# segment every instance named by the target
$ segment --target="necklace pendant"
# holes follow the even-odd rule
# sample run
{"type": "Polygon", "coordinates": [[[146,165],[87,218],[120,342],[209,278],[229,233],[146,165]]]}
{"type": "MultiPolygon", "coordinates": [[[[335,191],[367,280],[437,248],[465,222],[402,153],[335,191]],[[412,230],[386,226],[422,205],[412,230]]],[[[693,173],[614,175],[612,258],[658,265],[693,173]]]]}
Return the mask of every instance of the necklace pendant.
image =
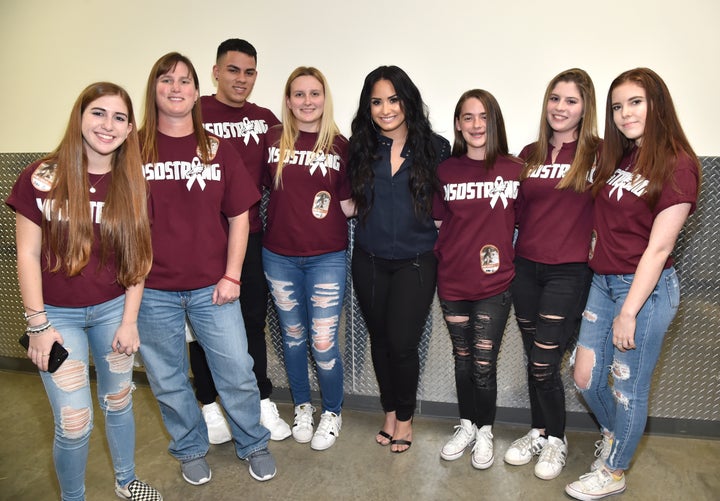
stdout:
{"type": "Polygon", "coordinates": [[[93,186],[92,185],[89,189],[90,194],[91,193],[95,193],[96,191],[95,187],[93,186]]]}

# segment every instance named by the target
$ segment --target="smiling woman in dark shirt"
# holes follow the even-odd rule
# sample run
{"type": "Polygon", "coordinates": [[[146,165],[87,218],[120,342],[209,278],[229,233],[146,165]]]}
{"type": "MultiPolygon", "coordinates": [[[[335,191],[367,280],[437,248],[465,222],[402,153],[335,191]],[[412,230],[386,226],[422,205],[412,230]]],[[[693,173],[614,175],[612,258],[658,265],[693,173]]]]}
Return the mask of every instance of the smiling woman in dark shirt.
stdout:
{"type": "Polygon", "coordinates": [[[431,214],[433,195],[438,185],[436,174],[437,164],[449,156],[450,146],[446,140],[432,132],[425,105],[417,88],[404,71],[396,66],[380,66],[365,78],[356,115],[352,123],[349,166],[353,196],[359,219],[356,230],[352,264],[353,280],[359,303],[370,334],[372,358],[385,417],[385,422],[375,438],[379,445],[391,445],[391,452],[401,453],[409,449],[412,441],[412,417],[415,409],[419,370],[418,345],[435,291],[437,262],[432,250],[438,235],[431,214]]]}

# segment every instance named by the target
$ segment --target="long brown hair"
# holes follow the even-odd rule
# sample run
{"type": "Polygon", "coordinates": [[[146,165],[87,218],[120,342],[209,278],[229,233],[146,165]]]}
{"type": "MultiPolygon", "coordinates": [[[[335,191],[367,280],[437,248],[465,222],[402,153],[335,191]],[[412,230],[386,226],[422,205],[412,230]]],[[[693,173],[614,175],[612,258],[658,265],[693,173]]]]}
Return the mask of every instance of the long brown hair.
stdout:
{"type": "Polygon", "coordinates": [[[111,182],[102,212],[101,229],[101,263],[105,263],[110,252],[114,252],[118,283],[127,288],[142,281],[149,272],[152,262],[152,250],[147,210],[147,194],[146,181],[142,172],[137,129],[131,100],[127,92],[118,85],[106,81],[90,84],[80,95],[73,106],[65,134],[58,147],[44,158],[43,162],[56,165],[55,180],[47,198],[53,202],[49,204],[48,220],[44,223],[43,236],[47,244],[48,261],[52,263],[51,271],[56,272],[62,269],[68,276],[78,275],[88,263],[94,239],[93,224],[91,219],[88,174],[88,159],[85,151],[82,133],[82,114],[92,102],[104,96],[119,96],[128,108],[128,120],[132,127],[127,138],[114,153],[111,162],[112,167],[111,182]]]}
{"type": "Polygon", "coordinates": [[[340,135],[340,131],[334,120],[332,98],[326,78],[317,68],[301,66],[293,71],[288,78],[285,85],[282,109],[282,132],[279,143],[279,156],[274,183],[275,188],[279,188],[282,184],[282,172],[287,155],[292,155],[299,132],[297,121],[288,106],[287,101],[291,95],[291,86],[293,81],[302,76],[310,76],[319,81],[323,88],[324,96],[324,106],[320,124],[320,128],[314,149],[315,152],[322,152],[326,154],[332,151],[336,136],[340,135]]]}
{"type": "MultiPolygon", "coordinates": [[[[197,72],[189,58],[177,52],[171,52],[159,58],[151,70],[147,81],[145,99],[144,118],[139,134],[142,147],[142,159],[147,162],[158,162],[157,143],[158,113],[157,105],[156,82],[162,76],[174,70],[178,63],[184,63],[189,71],[196,89],[199,94],[199,84],[197,72]]],[[[212,159],[209,136],[203,126],[200,103],[196,101],[191,112],[195,139],[198,145],[201,160],[205,163],[209,163],[212,159]]]]}
{"type": "Polygon", "coordinates": [[[636,143],[624,136],[614,123],[612,95],[614,89],[627,82],[635,83],[646,91],[647,111],[641,146],[638,150],[633,172],[649,181],[645,198],[650,208],[654,209],[661,194],[664,185],[672,176],[679,156],[687,155],[698,167],[698,189],[701,181],[701,169],[699,161],[681,126],[668,88],[659,75],[647,68],[636,68],[622,73],[612,82],[608,92],[606,104],[605,135],[601,160],[595,176],[592,189],[593,195],[597,195],[615,170],[623,157],[636,143]]]}
{"type": "Polygon", "coordinates": [[[454,141],[451,155],[459,158],[468,152],[467,143],[458,127],[463,104],[469,99],[474,98],[481,102],[485,110],[486,116],[486,130],[485,165],[488,170],[492,169],[498,157],[509,157],[509,153],[504,120],[499,104],[491,93],[482,89],[471,89],[462,94],[457,103],[454,112],[454,141]]]}
{"type": "Polygon", "coordinates": [[[547,120],[547,105],[551,94],[557,84],[561,82],[575,83],[579,91],[583,102],[583,115],[578,126],[578,145],[569,170],[556,186],[556,189],[572,189],[579,193],[586,190],[588,176],[597,159],[598,149],[601,141],[598,136],[597,127],[596,94],[592,80],[584,70],[577,68],[572,68],[558,74],[549,82],[545,93],[541,115],[538,141],[526,160],[524,169],[521,174],[521,180],[526,179],[535,169],[544,164],[548,153],[548,142],[554,133],[547,120]]]}

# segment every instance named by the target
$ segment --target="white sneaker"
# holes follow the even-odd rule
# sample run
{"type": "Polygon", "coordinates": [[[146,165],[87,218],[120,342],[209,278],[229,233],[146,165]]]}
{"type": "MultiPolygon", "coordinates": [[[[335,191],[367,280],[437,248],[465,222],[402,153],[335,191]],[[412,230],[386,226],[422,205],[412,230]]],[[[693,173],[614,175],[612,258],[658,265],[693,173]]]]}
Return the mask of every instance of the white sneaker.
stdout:
{"type": "Polygon", "coordinates": [[[603,432],[602,439],[595,442],[596,449],[594,454],[597,459],[594,460],[590,467],[590,471],[593,472],[601,468],[606,463],[611,451],[614,439],[614,435],[607,435],[603,432]]]}
{"type": "Polygon", "coordinates": [[[562,440],[556,437],[549,436],[546,444],[541,453],[535,466],[534,473],[538,478],[545,480],[550,480],[556,478],[561,472],[565,465],[567,454],[567,440],[564,436],[562,440]]]}
{"type": "Polygon", "coordinates": [[[330,448],[335,442],[339,434],[342,424],[342,416],[329,411],[326,411],[321,414],[319,424],[312,438],[311,445],[312,449],[320,451],[330,448]]]}
{"type": "Polygon", "coordinates": [[[280,441],[289,437],[292,433],[289,426],[280,416],[276,404],[268,398],[260,400],[260,424],[270,431],[270,439],[276,441],[280,441]]]}
{"type": "Polygon", "coordinates": [[[509,464],[514,465],[524,465],[530,462],[535,455],[539,455],[543,448],[547,442],[547,438],[540,436],[540,430],[533,428],[527,434],[513,442],[504,455],[504,461],[509,464]]]}
{"type": "Polygon", "coordinates": [[[626,488],[624,473],[618,480],[604,465],[596,471],[580,476],[579,480],[567,485],[565,491],[569,496],[582,501],[591,501],[601,499],[605,497],[624,492],[626,488]]]}
{"type": "Polygon", "coordinates": [[[489,468],[493,464],[494,460],[492,426],[490,425],[485,425],[478,429],[477,428],[475,444],[472,450],[472,454],[471,463],[474,468],[482,470],[489,468]]]}
{"type": "Polygon", "coordinates": [[[466,448],[474,444],[477,429],[474,423],[466,419],[460,419],[460,425],[455,426],[455,433],[443,447],[440,453],[441,458],[448,461],[456,460],[462,456],[466,448]]]}
{"type": "Polygon", "coordinates": [[[311,441],[313,434],[313,427],[314,423],[313,416],[315,409],[310,403],[305,403],[295,407],[294,423],[292,429],[292,437],[299,443],[306,443],[311,441]]]}
{"type": "Polygon", "coordinates": [[[221,444],[232,440],[231,431],[219,405],[215,402],[204,405],[201,410],[202,414],[207,426],[209,442],[212,444],[221,444]]]}

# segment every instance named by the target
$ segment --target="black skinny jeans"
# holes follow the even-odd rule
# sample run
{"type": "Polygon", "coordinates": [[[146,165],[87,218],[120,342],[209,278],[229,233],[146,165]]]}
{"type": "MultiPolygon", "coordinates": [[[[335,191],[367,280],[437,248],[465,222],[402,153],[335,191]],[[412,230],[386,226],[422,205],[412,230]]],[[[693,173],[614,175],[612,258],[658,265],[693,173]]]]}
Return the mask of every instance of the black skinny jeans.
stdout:
{"type": "Polygon", "coordinates": [[[398,420],[406,421],[412,418],[415,408],[420,366],[418,350],[419,344],[435,291],[437,275],[437,261],[432,251],[407,259],[388,260],[373,256],[356,246],[353,251],[352,270],[354,289],[370,335],[372,360],[379,388],[382,407],[385,412],[395,411],[398,420]]]}
{"type": "MultiPolygon", "coordinates": [[[[272,391],[272,384],[267,375],[267,347],[265,331],[268,299],[268,288],[262,265],[262,232],[249,234],[246,254],[241,274],[241,292],[239,300],[246,332],[249,353],[254,361],[253,371],[257,380],[261,399],[269,398],[272,391]]],[[[204,405],[214,402],[218,396],[211,373],[206,360],[204,351],[198,342],[191,342],[189,345],[190,363],[194,378],[196,398],[204,405]]]]}
{"type": "Polygon", "coordinates": [[[531,407],[532,427],[546,430],[546,435],[562,439],[565,433],[566,414],[565,409],[565,394],[561,374],[562,359],[566,350],[576,339],[582,313],[586,303],[593,274],[586,263],[572,263],[553,265],[544,264],[517,257],[515,261],[516,276],[511,287],[516,317],[522,335],[527,361],[528,387],[531,407]]]}
{"type": "Polygon", "coordinates": [[[460,418],[469,420],[479,427],[493,424],[496,415],[497,385],[497,360],[511,305],[510,291],[506,291],[497,295],[477,301],[451,301],[441,300],[441,304],[452,343],[455,363],[455,377],[460,418]],[[466,318],[458,321],[452,317],[466,318]]]}

